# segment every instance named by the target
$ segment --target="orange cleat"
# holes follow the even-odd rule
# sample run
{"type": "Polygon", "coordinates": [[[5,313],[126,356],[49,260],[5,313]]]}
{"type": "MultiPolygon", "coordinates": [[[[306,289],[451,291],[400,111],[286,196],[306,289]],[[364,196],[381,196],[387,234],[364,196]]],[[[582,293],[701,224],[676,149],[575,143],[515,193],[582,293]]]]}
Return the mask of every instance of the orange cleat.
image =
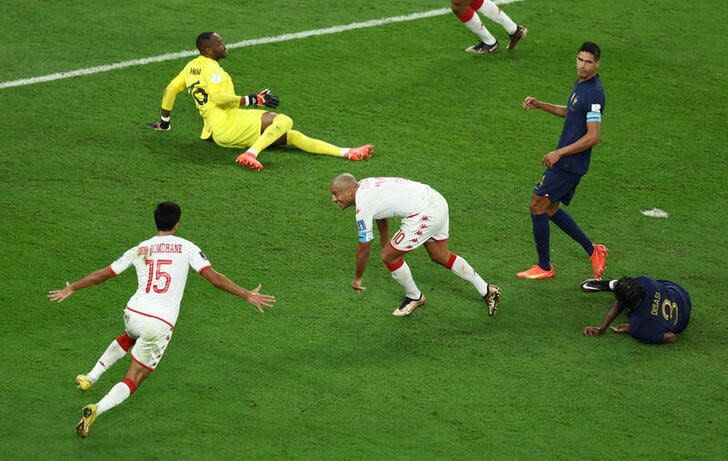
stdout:
{"type": "Polygon", "coordinates": [[[531,279],[544,279],[553,278],[555,274],[553,266],[547,271],[543,269],[538,265],[533,265],[530,269],[517,273],[516,276],[520,278],[531,279]]]}
{"type": "Polygon", "coordinates": [[[347,159],[353,161],[357,161],[365,159],[370,157],[373,153],[373,145],[365,145],[355,148],[350,148],[344,156],[347,159]]]}
{"type": "Polygon", "coordinates": [[[591,263],[593,268],[593,274],[595,279],[600,279],[606,267],[606,260],[608,253],[608,249],[606,246],[599,244],[594,244],[594,250],[590,258],[591,263]]]}
{"type": "Polygon", "coordinates": [[[236,162],[241,166],[245,166],[252,169],[259,171],[263,171],[263,166],[251,152],[246,152],[241,154],[237,157],[236,162]]]}

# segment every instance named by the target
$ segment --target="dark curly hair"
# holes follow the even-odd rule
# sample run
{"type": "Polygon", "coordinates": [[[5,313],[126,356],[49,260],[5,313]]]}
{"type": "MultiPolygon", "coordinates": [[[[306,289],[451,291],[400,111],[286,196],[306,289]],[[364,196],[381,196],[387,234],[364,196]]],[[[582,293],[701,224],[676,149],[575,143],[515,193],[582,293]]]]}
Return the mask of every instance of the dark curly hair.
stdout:
{"type": "Polygon", "coordinates": [[[630,312],[634,311],[638,306],[644,297],[644,290],[636,279],[629,277],[624,277],[618,280],[614,288],[615,296],[622,306],[630,312]]]}

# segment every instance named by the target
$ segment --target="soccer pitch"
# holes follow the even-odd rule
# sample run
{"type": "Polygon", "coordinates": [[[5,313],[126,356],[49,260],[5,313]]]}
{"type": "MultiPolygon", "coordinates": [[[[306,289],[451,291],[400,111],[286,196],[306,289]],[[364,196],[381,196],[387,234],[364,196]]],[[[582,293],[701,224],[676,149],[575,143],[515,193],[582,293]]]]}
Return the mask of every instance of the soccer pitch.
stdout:
{"type": "Polygon", "coordinates": [[[388,2],[314,0],[257,5],[223,2],[199,14],[183,2],[79,2],[9,2],[0,20],[6,39],[0,73],[3,137],[0,147],[0,240],[7,260],[0,271],[0,346],[3,352],[0,458],[391,459],[500,459],[723,458],[728,448],[728,323],[724,307],[727,215],[726,39],[718,33],[728,19],[726,2],[598,2],[527,0],[502,7],[530,32],[513,54],[505,51],[507,36],[497,24],[483,20],[503,46],[494,56],[471,56],[462,50],[478,40],[450,13],[333,33],[235,48],[221,64],[232,77],[239,95],[270,87],[300,132],[344,146],[375,145],[374,157],[357,164],[280,147],[263,151],[261,174],[236,166],[237,151],[198,140],[201,121],[193,104],[180,94],[172,113],[172,131],[160,134],[143,126],[157,118],[163,89],[189,58],[169,59],[40,83],[1,85],[8,82],[193,50],[196,35],[216,30],[228,44],[439,10],[448,2],[431,0],[388,2]],[[609,246],[607,277],[642,274],[674,280],[689,289],[693,302],[692,323],[673,346],[648,346],[615,334],[589,339],[580,332],[603,319],[611,297],[580,292],[577,285],[592,272],[581,247],[552,225],[551,246],[556,278],[548,281],[520,281],[513,274],[536,262],[527,202],[542,171],[541,157],[556,146],[563,121],[545,113],[520,109],[525,95],[563,105],[576,78],[574,56],[584,40],[596,41],[602,49],[600,73],[607,97],[600,142],[569,211],[594,241],[609,246]],[[126,374],[129,358],[122,359],[85,395],[74,389],[73,376],[87,372],[112,339],[123,332],[122,309],[137,284],[131,271],[58,304],[49,303],[46,293],[112,262],[126,249],[154,234],[153,207],[161,200],[174,200],[183,207],[179,235],[200,245],[216,269],[250,290],[259,283],[279,300],[265,315],[191,273],[170,350],[154,373],[129,400],[98,418],[85,441],[72,431],[84,404],[97,401],[126,374]],[[402,176],[432,185],[449,200],[451,250],[465,257],[485,279],[504,288],[500,312],[490,319],[471,286],[429,261],[424,249],[406,258],[429,303],[405,319],[390,316],[402,292],[378,260],[379,244],[375,239],[361,297],[351,293],[357,232],[351,208],[342,212],[330,201],[329,180],[344,171],[359,176],[402,176]],[[668,219],[645,217],[640,211],[655,207],[668,211],[668,219]]]}

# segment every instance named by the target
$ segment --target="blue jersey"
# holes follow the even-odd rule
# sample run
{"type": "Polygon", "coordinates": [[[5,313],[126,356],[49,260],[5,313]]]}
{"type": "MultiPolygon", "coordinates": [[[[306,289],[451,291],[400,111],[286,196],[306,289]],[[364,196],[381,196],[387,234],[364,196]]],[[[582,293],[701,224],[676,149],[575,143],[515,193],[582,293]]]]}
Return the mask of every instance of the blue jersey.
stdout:
{"type": "MultiPolygon", "coordinates": [[[[567,103],[567,109],[564,124],[557,149],[571,144],[587,134],[587,122],[600,122],[605,106],[605,99],[603,87],[598,75],[584,82],[577,81],[567,103]]],[[[591,147],[583,152],[563,157],[553,166],[575,174],[584,175],[588,170],[590,161],[591,147]]]]}
{"type": "Polygon", "coordinates": [[[629,332],[631,336],[645,343],[661,343],[664,332],[680,333],[687,327],[691,312],[691,301],[687,291],[675,283],[664,280],[656,280],[645,276],[635,278],[645,291],[645,296],[636,310],[629,315],[629,332]]]}

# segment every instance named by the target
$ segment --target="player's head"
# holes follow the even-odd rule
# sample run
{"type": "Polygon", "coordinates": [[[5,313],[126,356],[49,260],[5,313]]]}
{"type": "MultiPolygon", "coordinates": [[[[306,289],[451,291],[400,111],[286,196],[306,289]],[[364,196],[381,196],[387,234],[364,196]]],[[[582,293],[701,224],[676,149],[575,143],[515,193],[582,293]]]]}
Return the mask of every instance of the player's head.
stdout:
{"type": "Polygon", "coordinates": [[[224,59],[227,55],[226,47],[219,34],[212,32],[202,32],[197,38],[196,45],[201,55],[208,57],[215,60],[224,59]]]}
{"type": "Polygon", "coordinates": [[[644,290],[636,279],[628,277],[623,277],[616,282],[614,289],[615,297],[623,308],[630,312],[634,311],[637,308],[644,297],[644,290]]]}
{"type": "Polygon", "coordinates": [[[600,54],[601,54],[599,46],[593,42],[587,41],[582,44],[578,52],[576,62],[577,72],[580,80],[582,81],[590,79],[597,73],[600,61],[600,54]]]}
{"type": "Polygon", "coordinates": [[[355,203],[356,190],[358,186],[358,181],[354,176],[348,173],[344,173],[337,176],[331,181],[330,188],[333,203],[335,203],[342,209],[344,209],[355,203]]]}
{"type": "Polygon", "coordinates": [[[179,221],[181,214],[181,208],[175,203],[170,201],[166,201],[158,204],[154,212],[155,223],[158,231],[172,231],[179,221]]]}

